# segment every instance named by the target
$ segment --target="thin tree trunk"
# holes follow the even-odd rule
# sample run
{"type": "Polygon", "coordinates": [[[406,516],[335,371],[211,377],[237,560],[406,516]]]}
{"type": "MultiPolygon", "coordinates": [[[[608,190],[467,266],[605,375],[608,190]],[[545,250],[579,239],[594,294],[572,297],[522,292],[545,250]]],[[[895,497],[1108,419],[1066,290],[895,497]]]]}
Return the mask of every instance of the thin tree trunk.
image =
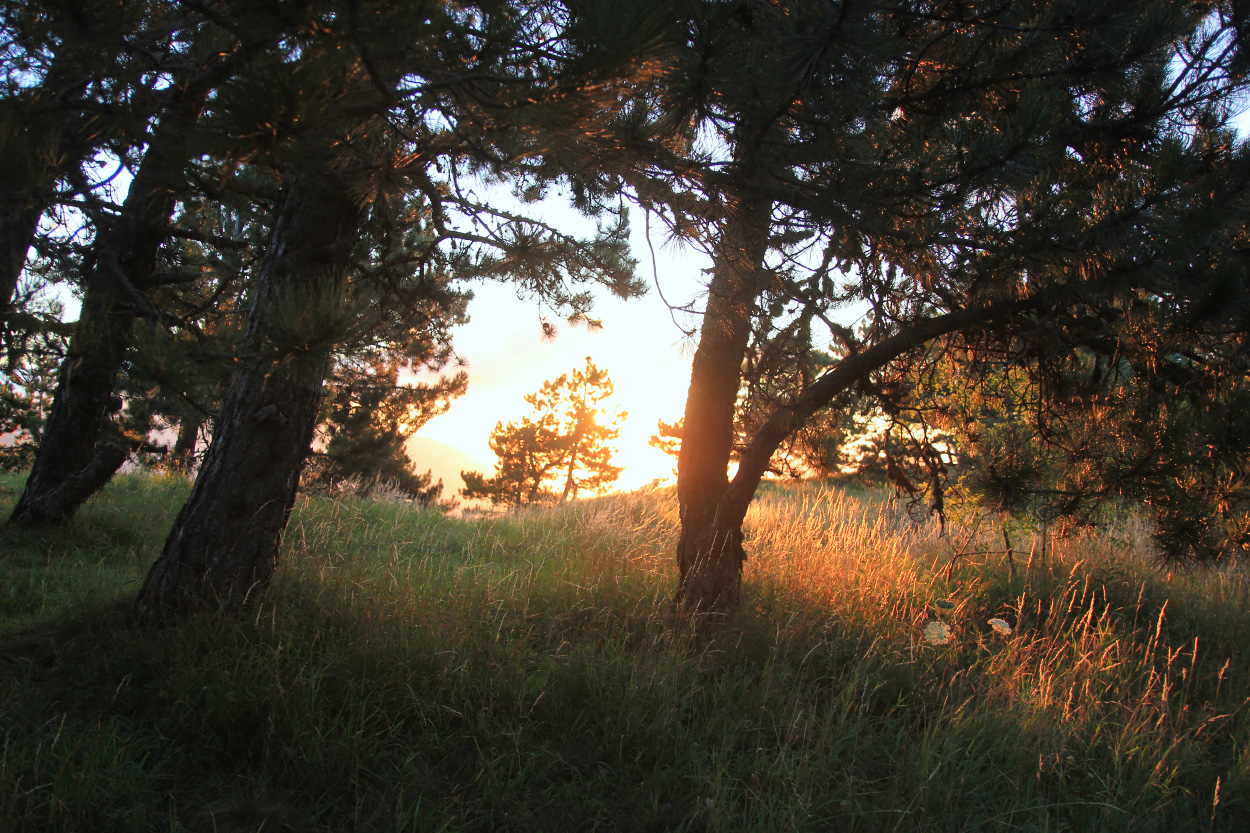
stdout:
{"type": "Polygon", "coordinates": [[[676,604],[688,610],[702,612],[724,610],[738,599],[744,555],[740,525],[725,525],[717,510],[728,483],[727,472],[732,452],[735,408],[741,382],[741,370],[758,295],[771,218],[771,203],[742,190],[728,203],[728,213],[714,249],[714,268],[698,347],[693,360],[678,467],[678,486],[681,532],[677,550],[679,575],[676,604]]]}
{"type": "Polygon", "coordinates": [[[566,472],[566,481],[558,504],[563,505],[571,497],[576,498],[577,492],[577,485],[575,477],[576,467],[579,459],[581,442],[586,430],[579,420],[571,447],[569,463],[566,472]]]}
{"type": "Polygon", "coordinates": [[[197,414],[190,417],[183,418],[179,423],[177,438],[171,454],[171,467],[177,471],[188,472],[192,467],[199,436],[199,432],[205,421],[202,415],[197,414]]]}
{"type": "Polygon", "coordinates": [[[329,177],[301,174],[289,185],[279,208],[260,275],[245,339],[249,351],[271,356],[237,375],[228,392],[195,484],[137,598],[136,611],[141,621],[160,623],[190,612],[235,608],[255,596],[277,568],[282,537],[295,499],[301,469],[314,432],[331,344],[315,345],[296,355],[273,341],[271,329],[279,315],[286,322],[316,315],[316,305],[329,295],[317,285],[342,286],[361,221],[361,211],[341,182],[329,177]]]}
{"type": "Polygon", "coordinates": [[[195,96],[186,96],[162,119],[115,223],[98,229],[80,315],[61,367],[54,399],[30,476],[9,521],[22,527],[66,523],[89,496],[104,485],[125,459],[128,452],[112,443],[96,447],[109,416],[121,407],[113,389],[125,354],[132,342],[132,323],[143,311],[142,290],[150,284],[189,148],[188,135],[204,106],[206,89],[195,96]]]}

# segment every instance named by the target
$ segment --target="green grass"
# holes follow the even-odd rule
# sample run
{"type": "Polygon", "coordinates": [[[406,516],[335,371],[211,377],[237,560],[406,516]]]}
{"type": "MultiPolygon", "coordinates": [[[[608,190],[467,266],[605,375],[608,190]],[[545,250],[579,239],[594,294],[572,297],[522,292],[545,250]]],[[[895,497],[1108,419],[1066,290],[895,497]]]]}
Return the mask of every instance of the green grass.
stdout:
{"type": "MultiPolygon", "coordinates": [[[[1243,830],[1250,824],[1250,608],[1245,574],[1231,571],[1167,575],[1153,566],[1143,531],[1130,523],[1108,535],[1059,541],[1014,576],[995,558],[962,559],[947,583],[943,571],[957,539],[912,527],[878,494],[770,488],[752,510],[745,599],[728,621],[695,623],[669,614],[677,508],[671,491],[616,496],[514,517],[463,521],[351,496],[301,499],[286,539],[286,565],[262,604],[242,618],[205,618],[153,633],[131,628],[118,601],[137,588],[187,487],[178,480],[120,477],[67,529],[51,535],[0,530],[4,602],[0,631],[0,831],[672,830],[700,831],[1243,830]],[[939,615],[953,632],[948,646],[925,643],[924,626],[939,615]],[[1004,617],[1016,630],[1003,638],[985,622],[1004,617]]],[[[20,480],[0,479],[0,512],[12,505],[20,480]]]]}

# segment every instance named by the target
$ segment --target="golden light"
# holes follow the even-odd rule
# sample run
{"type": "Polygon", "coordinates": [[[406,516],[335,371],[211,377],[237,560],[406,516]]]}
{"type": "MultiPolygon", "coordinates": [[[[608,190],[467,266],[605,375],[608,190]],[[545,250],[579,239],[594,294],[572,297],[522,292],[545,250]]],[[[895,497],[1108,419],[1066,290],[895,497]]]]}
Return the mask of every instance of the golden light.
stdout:
{"type": "MultiPolygon", "coordinates": [[[[670,329],[657,327],[655,309],[646,310],[642,302],[605,302],[604,329],[596,331],[564,326],[554,340],[543,340],[532,307],[516,300],[511,291],[489,287],[478,289],[471,323],[456,334],[457,351],[468,361],[469,387],[466,395],[453,402],[448,412],[420,428],[410,454],[418,471],[431,468],[450,494],[461,488],[459,469],[450,464],[440,470],[435,448],[422,448],[422,440],[456,448],[479,460],[478,469],[490,474],[496,459],[488,444],[496,423],[518,420],[530,411],[523,397],[540,389],[544,382],[584,365],[587,356],[614,381],[614,394],[604,405],[623,411],[613,462],[625,468],[612,490],[627,491],[673,477],[674,459],[648,444],[660,418],[672,423],[683,415],[689,378],[689,360],[670,329]]],[[[596,414],[598,425],[609,415],[596,414]]],[[[659,322],[668,322],[666,311],[659,322]]]]}

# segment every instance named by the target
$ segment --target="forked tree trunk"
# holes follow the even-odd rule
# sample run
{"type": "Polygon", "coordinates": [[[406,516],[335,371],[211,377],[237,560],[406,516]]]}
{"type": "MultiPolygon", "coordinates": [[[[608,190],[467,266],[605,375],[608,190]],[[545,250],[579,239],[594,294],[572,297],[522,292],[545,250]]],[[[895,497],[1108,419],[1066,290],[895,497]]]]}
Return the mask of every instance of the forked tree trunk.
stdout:
{"type": "MultiPolygon", "coordinates": [[[[903,355],[934,339],[959,331],[980,327],[992,319],[1004,317],[1046,304],[1041,295],[1030,298],[1010,299],[983,306],[954,311],[915,322],[894,335],[844,359],[805,388],[792,402],[774,412],[740,453],[738,469],[731,481],[714,484],[710,467],[707,471],[708,488],[688,495],[682,494],[679,474],[679,494],[682,504],[682,530],[679,545],[680,575],[677,602],[683,609],[701,612],[724,611],[738,599],[744,554],[742,524],[755,492],[776,449],[811,416],[861,380],[903,355]]],[[[705,452],[706,441],[697,434],[692,453],[705,452]]],[[[691,431],[687,422],[681,460],[685,460],[691,431]]],[[[704,325],[705,338],[712,308],[711,299],[704,325]]],[[[696,372],[692,373],[692,402],[694,398],[696,372]]],[[[687,419],[694,413],[688,402],[687,419]]],[[[729,456],[726,451],[722,459],[727,466],[729,456]]]]}
{"type": "Polygon", "coordinates": [[[68,350],[58,371],[58,385],[32,469],[9,522],[25,527],[66,523],[89,496],[104,485],[126,459],[127,451],[111,443],[96,447],[110,415],[121,407],[113,391],[125,354],[132,342],[132,326],[144,303],[141,293],[152,280],[188,152],[188,133],[202,110],[207,89],[196,96],[186,96],[163,118],[131,186],[119,217],[112,224],[98,229],[93,248],[93,267],[85,279],[84,299],[68,350]]]}
{"type": "Polygon", "coordinates": [[[246,351],[266,356],[238,375],[231,384],[191,494],[176,519],[160,557],[150,571],[135,603],[140,620],[157,624],[189,612],[235,608],[253,597],[276,570],[282,537],[296,495],[301,468],[313,437],[331,345],[322,343],[294,356],[272,340],[277,317],[284,322],[317,319],[317,304],[326,302],[326,287],[343,286],[362,215],[342,183],[331,177],[300,174],[289,184],[280,205],[257,282],[256,295],[245,337],[246,351]]]}
{"type": "Polygon", "coordinates": [[[726,517],[719,507],[728,484],[727,473],[732,451],[735,408],[741,380],[741,370],[761,283],[761,272],[770,226],[772,204],[742,188],[729,199],[727,216],[714,249],[714,265],[699,343],[693,361],[678,468],[678,488],[681,528],[678,550],[679,582],[675,601],[677,607],[696,612],[724,611],[738,599],[744,555],[740,519],[726,517]]]}
{"type": "Polygon", "coordinates": [[[127,451],[108,442],[97,449],[97,442],[109,417],[119,409],[121,402],[113,397],[114,381],[129,343],[133,314],[117,311],[114,294],[93,280],[87,287],[77,325],[59,369],[57,386],[30,475],[9,520],[11,524],[33,527],[67,522],[86,498],[104,485],[126,459],[127,451]]]}

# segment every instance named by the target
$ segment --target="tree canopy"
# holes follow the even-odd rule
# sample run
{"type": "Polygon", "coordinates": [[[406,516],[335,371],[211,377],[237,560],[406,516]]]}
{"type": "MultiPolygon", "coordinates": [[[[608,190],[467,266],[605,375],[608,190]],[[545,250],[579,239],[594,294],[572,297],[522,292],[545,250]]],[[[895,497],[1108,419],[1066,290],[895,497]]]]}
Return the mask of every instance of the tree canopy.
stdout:
{"type": "MultiPolygon", "coordinates": [[[[6,21],[0,140],[12,160],[0,181],[3,344],[8,368],[35,368],[28,347],[62,327],[13,276],[68,283],[82,296],[15,524],[63,523],[134,448],[148,414],[168,410],[189,424],[210,416],[214,432],[194,489],[140,598],[145,618],[246,600],[270,575],[329,380],[357,378],[337,424],[348,425],[362,394],[406,362],[446,368],[449,327],[464,315],[468,280],[506,280],[562,316],[586,317],[595,283],[625,297],[641,291],[628,250],[626,198],[711,257],[678,459],[680,603],[691,610],[719,610],[736,600],[745,556],[741,523],[762,476],[796,458],[812,469],[833,465],[846,428],[867,414],[886,419],[890,479],[926,493],[939,514],[949,476],[935,436],[960,438],[979,490],[995,505],[1081,519],[1107,500],[1130,500],[1149,507],[1166,554],[1195,561],[1242,556],[1250,543],[1245,405],[1250,317],[1244,248],[1250,157],[1230,121],[1246,90],[1245,12],[1230,0],[995,0],[758,0],[621,3],[491,0],[457,4],[283,0],[201,3],[152,0],[114,15],[98,4],[16,3],[6,21]],[[576,207],[598,220],[598,233],[583,240],[490,195],[488,184],[538,196],[566,184],[576,207]],[[124,199],[114,197],[95,161],[105,152],[131,176],[124,199]],[[58,238],[48,220],[73,213],[82,232],[58,238]]],[[[500,472],[467,484],[520,502],[565,500],[615,477],[590,440],[611,425],[581,415],[560,426],[555,403],[550,416],[499,428],[500,472]]],[[[601,389],[608,380],[590,364],[564,381],[601,389]]],[[[456,390],[454,375],[421,394],[430,405],[456,390]]]]}
{"type": "MultiPolygon", "coordinates": [[[[699,164],[673,164],[660,153],[619,154],[615,174],[638,182],[638,200],[666,218],[673,233],[700,242],[713,258],[684,422],[679,468],[681,601],[693,610],[719,609],[736,599],[744,557],[741,526],[747,506],[779,447],[824,409],[848,410],[866,399],[887,415],[909,406],[909,378],[949,353],[966,356],[961,384],[977,385],[1005,365],[1032,375],[1045,396],[1028,404],[1043,417],[1063,407],[1090,420],[1095,402],[1062,382],[1082,361],[1103,392],[1099,408],[1117,403],[1125,420],[1101,420],[1110,442],[1160,450],[1183,448],[1170,440],[1141,445],[1135,439],[1162,431],[1183,400],[1186,430],[1221,421],[1196,415],[1235,394],[1244,375],[1245,277],[1239,243],[1244,233],[1247,156],[1228,122],[1244,86],[1235,10],[1226,5],[1165,2],[1103,3],[794,3],[705,5],[688,18],[685,60],[654,91],[663,118],[684,114],[699,164]],[[813,347],[802,330],[810,321],[822,324],[839,358],[821,371],[803,372],[813,347]],[[760,404],[744,443],[734,418],[744,391],[760,404]],[[851,308],[863,316],[858,329],[840,324],[836,315],[851,308]]],[[[1136,452],[1125,457],[1118,485],[1106,470],[1080,487],[1088,495],[1131,494],[1126,477],[1159,496],[1136,452]]],[[[1226,492],[1202,511],[1218,517],[1239,502],[1226,492]]],[[[1172,463],[1205,480],[1212,471],[1177,454],[1172,463]]],[[[1168,521],[1164,510],[1157,519],[1177,531],[1200,520],[1168,521]]],[[[1230,555],[1241,546],[1234,537],[1217,548],[1230,555]]]]}

